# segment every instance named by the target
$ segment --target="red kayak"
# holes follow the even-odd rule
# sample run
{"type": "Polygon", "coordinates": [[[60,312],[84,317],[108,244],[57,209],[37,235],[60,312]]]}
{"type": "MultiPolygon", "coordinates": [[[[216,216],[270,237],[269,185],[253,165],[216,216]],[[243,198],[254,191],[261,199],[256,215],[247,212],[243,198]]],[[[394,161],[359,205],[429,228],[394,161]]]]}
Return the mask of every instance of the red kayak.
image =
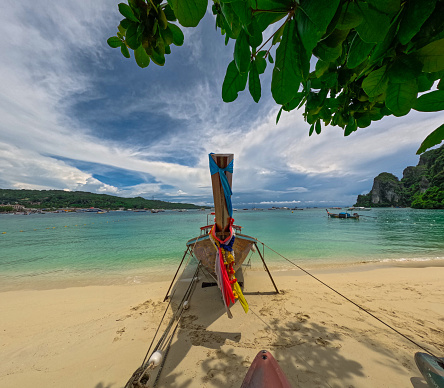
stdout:
{"type": "Polygon", "coordinates": [[[240,388],[291,388],[291,384],[290,384],[275,358],[267,350],[263,350],[258,353],[250,367],[240,388]]]}

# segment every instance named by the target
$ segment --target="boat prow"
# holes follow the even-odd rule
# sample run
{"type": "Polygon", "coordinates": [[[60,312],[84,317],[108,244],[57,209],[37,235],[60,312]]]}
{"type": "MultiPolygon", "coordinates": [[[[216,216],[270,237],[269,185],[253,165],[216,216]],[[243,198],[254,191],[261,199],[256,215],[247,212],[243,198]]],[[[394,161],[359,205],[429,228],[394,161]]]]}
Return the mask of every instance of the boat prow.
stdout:
{"type": "Polygon", "coordinates": [[[266,350],[263,350],[258,353],[250,367],[242,383],[241,388],[291,388],[291,385],[278,363],[271,353],[266,350]]]}
{"type": "MultiPolygon", "coordinates": [[[[200,261],[205,269],[215,277],[215,272],[216,250],[210,238],[209,234],[205,234],[189,240],[186,244],[191,250],[192,254],[200,261]]],[[[233,245],[234,259],[233,269],[236,271],[240,268],[257,241],[255,238],[239,233],[235,235],[235,240],[233,245]]]]}

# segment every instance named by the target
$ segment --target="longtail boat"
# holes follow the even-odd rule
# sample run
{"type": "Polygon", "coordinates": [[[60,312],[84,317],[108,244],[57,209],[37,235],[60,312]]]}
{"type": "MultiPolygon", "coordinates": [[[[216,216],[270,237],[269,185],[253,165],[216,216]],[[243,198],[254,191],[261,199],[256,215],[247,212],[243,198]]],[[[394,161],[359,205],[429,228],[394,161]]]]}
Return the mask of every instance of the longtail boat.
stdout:
{"type": "Polygon", "coordinates": [[[201,235],[191,239],[186,243],[191,252],[204,268],[216,281],[221,290],[228,317],[232,317],[229,307],[237,298],[247,313],[248,305],[243,295],[235,274],[247,257],[250,251],[255,249],[256,239],[241,233],[242,227],[234,224],[233,213],[231,198],[232,192],[233,154],[210,154],[209,157],[215,213],[214,224],[201,227],[201,235]]]}
{"type": "MultiPolygon", "coordinates": [[[[199,271],[203,269],[214,278],[221,291],[223,301],[228,315],[231,319],[230,305],[238,299],[244,310],[248,312],[248,306],[236,277],[236,273],[252,249],[257,251],[277,293],[279,292],[269,271],[263,256],[257,247],[258,239],[242,234],[242,227],[234,225],[232,214],[231,194],[233,166],[233,154],[209,154],[215,210],[214,224],[201,227],[201,235],[191,239],[186,243],[187,247],[164,300],[170,299],[141,366],[137,368],[126,384],[125,388],[156,386],[163,368],[172,342],[184,312],[188,310],[191,297],[199,280],[199,271]],[[153,347],[156,338],[175,291],[170,297],[169,293],[186,255],[193,255],[199,262],[190,280],[189,284],[157,344],[153,347]],[[156,369],[158,370],[156,378],[153,376],[156,369]]],[[[253,361],[243,381],[241,388],[260,388],[265,387],[288,388],[292,386],[277,362],[267,350],[261,350],[253,361]]],[[[286,260],[371,316],[428,353],[416,353],[415,360],[419,369],[431,387],[444,387],[444,358],[439,358],[423,347],[340,293],[293,262],[287,259],[286,260]]],[[[335,214],[327,211],[328,216],[334,218],[349,218],[360,219],[358,214],[341,213],[335,214]]]]}
{"type": "Polygon", "coordinates": [[[357,213],[349,214],[351,213],[345,212],[335,213],[331,213],[326,209],[328,216],[332,218],[336,218],[353,219],[359,219],[359,214],[357,213]]]}

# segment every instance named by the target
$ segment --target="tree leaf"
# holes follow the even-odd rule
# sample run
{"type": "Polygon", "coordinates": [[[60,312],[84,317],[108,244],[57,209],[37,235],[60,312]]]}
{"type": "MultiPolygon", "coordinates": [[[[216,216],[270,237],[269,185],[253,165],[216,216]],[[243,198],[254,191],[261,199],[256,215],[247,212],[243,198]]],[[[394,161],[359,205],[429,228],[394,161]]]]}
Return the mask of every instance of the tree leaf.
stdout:
{"type": "Polygon", "coordinates": [[[357,127],[361,128],[365,128],[371,125],[371,118],[366,114],[364,114],[356,119],[357,125],[357,127]]]}
{"type": "Polygon", "coordinates": [[[362,83],[362,87],[365,92],[370,98],[375,97],[385,92],[388,82],[388,78],[386,75],[386,66],[385,66],[373,71],[364,79],[362,83]]]}
{"type": "Polygon", "coordinates": [[[108,45],[113,48],[117,48],[121,46],[123,43],[121,39],[117,37],[110,37],[107,41],[108,45]]]}
{"type": "Polygon", "coordinates": [[[350,2],[345,2],[342,6],[342,11],[337,24],[336,28],[341,30],[354,28],[363,22],[363,17],[360,11],[357,7],[356,3],[350,2]]]}
{"type": "Polygon", "coordinates": [[[285,24],[284,24],[274,33],[272,41],[272,45],[274,45],[280,42],[282,37],[283,32],[285,27],[285,24]]]}
{"type": "Polygon", "coordinates": [[[320,0],[301,0],[300,5],[295,14],[297,27],[300,38],[309,55],[320,39],[325,33],[329,24],[333,18],[339,5],[339,0],[332,0],[328,1],[320,0]]]}
{"type": "Polygon", "coordinates": [[[126,18],[130,20],[135,22],[139,22],[138,18],[135,16],[133,11],[130,6],[124,3],[119,3],[118,6],[119,12],[126,18]]]}
{"type": "Polygon", "coordinates": [[[416,57],[412,55],[408,56],[404,55],[399,55],[395,60],[388,70],[388,74],[391,83],[402,83],[409,80],[416,79],[421,73],[423,65],[416,57]]]}
{"type": "Polygon", "coordinates": [[[317,61],[315,67],[315,73],[316,77],[320,77],[329,69],[330,63],[328,62],[326,62],[320,59],[320,60],[317,61]]]}
{"type": "Polygon", "coordinates": [[[142,45],[140,45],[134,52],[136,63],[137,63],[139,67],[144,68],[148,66],[150,61],[150,59],[148,55],[142,45]]]}
{"type": "Polygon", "coordinates": [[[318,30],[324,33],[335,14],[339,4],[339,0],[331,0],[327,1],[323,0],[300,0],[300,7],[310,20],[314,23],[318,30]]]}
{"type": "Polygon", "coordinates": [[[296,31],[295,20],[291,20],[286,25],[283,34],[282,40],[276,51],[276,63],[273,72],[271,87],[273,97],[276,103],[283,105],[292,100],[298,91],[300,82],[308,75],[309,67],[309,62],[302,45],[299,39],[296,31]]]}
{"type": "Polygon", "coordinates": [[[168,23],[168,26],[171,31],[173,35],[173,44],[177,46],[181,46],[184,42],[184,35],[180,28],[176,25],[172,23],[168,23]]]}
{"type": "Polygon", "coordinates": [[[167,46],[171,45],[174,41],[174,38],[172,30],[170,29],[168,25],[167,26],[167,27],[168,28],[159,30],[162,37],[164,41],[166,46],[167,46]]]}
{"type": "Polygon", "coordinates": [[[282,113],[283,107],[281,107],[276,118],[276,125],[277,125],[280,119],[282,113]]]}
{"type": "Polygon", "coordinates": [[[238,17],[242,25],[246,27],[247,26],[251,23],[252,19],[252,11],[248,1],[236,1],[231,3],[231,5],[234,11],[238,17]]]}
{"type": "Polygon", "coordinates": [[[418,87],[418,92],[423,92],[427,91],[431,89],[434,83],[434,81],[428,78],[426,73],[422,73],[417,79],[418,87]]]}
{"type": "Polygon", "coordinates": [[[317,120],[315,124],[315,130],[318,135],[321,133],[321,124],[320,120],[317,120]]]}
{"type": "Polygon", "coordinates": [[[304,97],[305,94],[302,92],[298,92],[294,98],[289,102],[283,106],[283,109],[286,111],[290,111],[298,107],[304,97]]]}
{"type": "Polygon", "coordinates": [[[363,41],[369,43],[377,43],[383,41],[390,27],[390,19],[387,15],[369,7],[366,3],[359,2],[357,4],[358,8],[361,12],[363,18],[363,22],[356,27],[356,30],[363,41]]]}
{"type": "MultiPolygon", "coordinates": [[[[285,9],[289,8],[289,1],[287,0],[254,0],[253,2],[259,10],[260,9],[270,10],[275,9],[285,9]]],[[[238,0],[233,0],[236,1],[238,0]]]]}
{"type": "Polygon", "coordinates": [[[355,121],[352,117],[350,121],[349,119],[349,124],[346,125],[344,132],[344,136],[348,136],[352,133],[357,130],[357,126],[356,119],[355,121]]]}
{"type": "Polygon", "coordinates": [[[247,35],[245,31],[241,30],[236,41],[234,51],[234,59],[239,72],[244,73],[248,72],[250,67],[251,53],[249,44],[247,39],[247,35]]]}
{"type": "Polygon", "coordinates": [[[444,90],[435,90],[437,91],[430,92],[426,94],[421,95],[416,101],[413,107],[415,110],[423,112],[433,112],[437,111],[444,110],[444,90]]]}
{"type": "Polygon", "coordinates": [[[443,124],[426,137],[426,139],[424,140],[419,148],[416,153],[418,155],[424,152],[428,149],[436,145],[441,143],[444,139],[444,124],[443,124]]]}
{"type": "Polygon", "coordinates": [[[389,82],[387,89],[387,93],[385,103],[387,108],[396,116],[401,116],[406,115],[410,111],[412,107],[415,102],[418,91],[418,87],[415,79],[411,79],[402,83],[395,83],[389,82]]]}
{"type": "Polygon", "coordinates": [[[259,73],[259,74],[263,74],[265,71],[267,64],[267,63],[264,57],[259,57],[257,56],[255,61],[256,63],[257,69],[259,73]]]}
{"type": "Polygon", "coordinates": [[[323,61],[329,63],[340,57],[342,53],[342,46],[341,44],[335,47],[330,47],[321,41],[318,44],[314,49],[313,52],[314,55],[323,61]]]}
{"type": "Polygon", "coordinates": [[[323,35],[323,34],[304,12],[300,9],[298,9],[295,16],[296,22],[297,27],[299,35],[308,55],[309,55],[319,40],[323,35]]]}
{"type": "Polygon", "coordinates": [[[127,19],[123,19],[124,20],[121,20],[120,25],[125,31],[129,26],[131,23],[131,21],[127,19]]]}
{"type": "Polygon", "coordinates": [[[231,3],[222,3],[221,5],[221,9],[224,17],[225,23],[225,27],[226,31],[230,33],[229,37],[236,40],[242,28],[240,21],[238,17],[234,11],[231,5],[231,3]]]}
{"type": "Polygon", "coordinates": [[[375,45],[375,43],[367,43],[362,40],[357,33],[353,40],[348,54],[347,61],[347,68],[352,69],[359,65],[365,60],[367,59],[372,49],[375,45]]]}
{"type": "Polygon", "coordinates": [[[425,21],[431,14],[435,8],[436,0],[421,0],[419,1],[407,1],[404,6],[403,15],[400,24],[397,36],[401,44],[406,45],[418,32],[425,21]]]}
{"type": "Polygon", "coordinates": [[[129,58],[130,58],[130,54],[128,49],[126,45],[124,43],[121,47],[121,52],[124,57],[129,58]]]}
{"type": "Polygon", "coordinates": [[[444,38],[439,40],[435,41],[418,50],[416,54],[419,60],[424,64],[423,68],[423,72],[436,72],[444,70],[444,38]]]}
{"type": "Polygon", "coordinates": [[[313,134],[314,130],[315,124],[313,124],[310,126],[309,135],[310,136],[313,134]]]}
{"type": "Polygon", "coordinates": [[[401,6],[400,1],[401,0],[367,0],[370,5],[371,5],[378,10],[387,14],[394,14],[398,12],[401,6]]]}
{"type": "Polygon", "coordinates": [[[126,42],[129,47],[134,50],[135,50],[139,47],[141,43],[139,39],[138,28],[138,24],[136,23],[131,23],[127,30],[126,35],[126,42]]]}
{"type": "Polygon", "coordinates": [[[169,3],[172,7],[175,15],[179,21],[182,26],[187,27],[196,27],[205,14],[208,4],[208,0],[169,0],[169,3]]]}
{"type": "Polygon", "coordinates": [[[249,90],[252,97],[255,102],[258,103],[261,97],[261,87],[258,69],[257,68],[256,61],[252,61],[249,73],[249,90]]]}
{"type": "Polygon", "coordinates": [[[165,47],[163,39],[159,36],[156,42],[156,46],[154,47],[153,48],[152,53],[150,56],[153,62],[159,66],[163,66],[165,63],[165,55],[164,57],[165,51],[165,47]]]}
{"type": "Polygon", "coordinates": [[[263,41],[262,32],[258,24],[256,19],[252,19],[251,23],[250,23],[247,28],[248,36],[247,34],[248,42],[252,48],[255,48],[261,45],[262,41],[263,41]]]}
{"type": "Polygon", "coordinates": [[[230,102],[234,101],[237,97],[239,92],[245,89],[248,77],[248,73],[240,74],[238,70],[234,60],[228,65],[222,88],[222,98],[224,102],[230,102]]]}
{"type": "Polygon", "coordinates": [[[399,24],[399,14],[394,19],[391,24],[389,30],[384,39],[384,40],[376,45],[371,55],[369,63],[372,64],[377,62],[386,56],[390,55],[390,50],[392,47],[392,43],[396,35],[399,24]]]}
{"type": "Polygon", "coordinates": [[[169,4],[167,4],[164,9],[164,12],[166,17],[168,21],[176,21],[177,19],[174,13],[174,12],[169,4]]]}

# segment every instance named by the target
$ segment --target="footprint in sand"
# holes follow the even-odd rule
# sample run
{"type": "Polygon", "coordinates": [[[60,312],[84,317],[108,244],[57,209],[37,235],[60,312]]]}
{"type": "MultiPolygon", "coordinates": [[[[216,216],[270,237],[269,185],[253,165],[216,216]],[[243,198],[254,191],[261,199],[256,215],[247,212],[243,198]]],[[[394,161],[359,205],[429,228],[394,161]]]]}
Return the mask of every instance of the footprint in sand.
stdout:
{"type": "Polygon", "coordinates": [[[126,327],[124,327],[121,329],[116,331],[117,336],[114,338],[113,342],[115,342],[121,339],[121,337],[126,330],[126,327]]]}

